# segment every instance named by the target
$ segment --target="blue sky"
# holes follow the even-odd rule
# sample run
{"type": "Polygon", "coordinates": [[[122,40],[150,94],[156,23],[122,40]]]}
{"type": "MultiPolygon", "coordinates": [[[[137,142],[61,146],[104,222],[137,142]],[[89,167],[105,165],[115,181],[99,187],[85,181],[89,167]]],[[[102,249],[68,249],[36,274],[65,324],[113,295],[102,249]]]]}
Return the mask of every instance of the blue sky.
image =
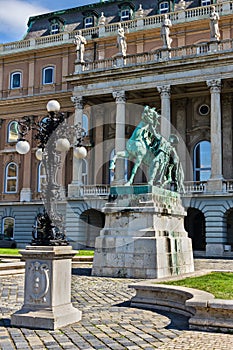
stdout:
{"type": "Polygon", "coordinates": [[[87,4],[99,2],[99,0],[0,0],[0,44],[3,43],[21,40],[26,32],[28,19],[31,16],[54,11],[64,9],[81,6],[87,4]]]}

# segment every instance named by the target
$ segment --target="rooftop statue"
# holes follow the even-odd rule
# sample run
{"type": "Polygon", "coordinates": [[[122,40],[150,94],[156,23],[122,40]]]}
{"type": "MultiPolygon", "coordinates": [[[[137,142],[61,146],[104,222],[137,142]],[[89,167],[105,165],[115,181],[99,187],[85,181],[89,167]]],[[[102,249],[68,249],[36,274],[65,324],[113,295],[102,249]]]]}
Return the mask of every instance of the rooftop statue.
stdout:
{"type": "Polygon", "coordinates": [[[210,21],[210,28],[211,40],[220,40],[219,23],[218,25],[219,19],[219,15],[215,10],[215,6],[211,6],[210,21]]]}
{"type": "Polygon", "coordinates": [[[131,175],[126,185],[131,185],[136,174],[137,170],[142,163],[146,165],[149,169],[148,178],[148,184],[153,185],[154,184],[161,187],[166,187],[167,184],[173,185],[174,190],[178,192],[184,192],[184,187],[183,182],[184,178],[182,166],[176,151],[174,144],[178,142],[178,137],[175,135],[171,135],[168,141],[157,132],[157,127],[159,124],[159,120],[160,116],[157,112],[155,108],[151,108],[147,105],[143,111],[140,123],[136,127],[132,135],[126,144],[126,150],[118,152],[117,153],[112,160],[110,164],[110,169],[114,171],[117,158],[127,158],[130,160],[134,161],[134,166],[132,170],[131,175]]]}
{"type": "Polygon", "coordinates": [[[119,54],[125,57],[126,55],[127,48],[127,44],[125,34],[124,29],[121,25],[121,23],[119,23],[118,26],[118,31],[117,42],[117,46],[119,50],[119,54]]]}
{"type": "Polygon", "coordinates": [[[84,63],[84,57],[85,45],[87,42],[84,36],[82,36],[82,33],[80,29],[75,36],[75,38],[74,42],[76,45],[77,61],[81,63],[84,63]]]}
{"type": "Polygon", "coordinates": [[[170,28],[172,25],[171,21],[168,17],[167,14],[164,14],[164,15],[161,28],[161,37],[163,41],[163,47],[166,48],[170,49],[171,47],[172,39],[170,37],[170,28]]]}

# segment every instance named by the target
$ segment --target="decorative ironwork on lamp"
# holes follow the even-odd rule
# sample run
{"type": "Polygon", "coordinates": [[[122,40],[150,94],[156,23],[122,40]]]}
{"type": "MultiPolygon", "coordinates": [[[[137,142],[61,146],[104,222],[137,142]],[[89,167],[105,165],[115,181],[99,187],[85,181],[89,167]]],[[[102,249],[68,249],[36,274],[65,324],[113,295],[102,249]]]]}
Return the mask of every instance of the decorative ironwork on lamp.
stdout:
{"type": "Polygon", "coordinates": [[[61,152],[67,152],[72,146],[74,157],[81,159],[85,158],[87,154],[86,148],[82,146],[85,130],[78,124],[70,126],[67,122],[68,117],[63,113],[60,112],[60,106],[59,102],[55,100],[50,100],[47,105],[48,115],[39,122],[35,123],[30,117],[24,117],[18,124],[19,138],[15,148],[19,154],[24,154],[28,153],[30,149],[30,145],[26,138],[26,136],[31,129],[37,130],[35,138],[38,142],[38,148],[36,152],[37,159],[41,161],[45,170],[46,182],[42,187],[42,198],[44,205],[44,212],[37,215],[35,224],[33,228],[31,245],[40,245],[44,246],[51,245],[68,245],[65,232],[63,216],[57,210],[57,203],[61,198],[60,187],[57,180],[57,176],[61,166],[61,152]]]}

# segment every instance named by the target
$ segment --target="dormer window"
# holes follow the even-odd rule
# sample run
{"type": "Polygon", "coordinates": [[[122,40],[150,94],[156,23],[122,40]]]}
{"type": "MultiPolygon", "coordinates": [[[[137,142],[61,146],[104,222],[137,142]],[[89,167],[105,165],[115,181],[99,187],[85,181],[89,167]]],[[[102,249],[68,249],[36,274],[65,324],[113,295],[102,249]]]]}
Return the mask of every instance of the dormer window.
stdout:
{"type": "Polygon", "coordinates": [[[63,29],[64,24],[64,20],[58,17],[54,17],[49,19],[50,25],[50,34],[53,35],[60,33],[63,29]]]}
{"type": "Polygon", "coordinates": [[[163,1],[159,3],[159,13],[161,14],[168,13],[170,9],[169,8],[169,2],[167,1],[163,1]]]}
{"type": "Polygon", "coordinates": [[[118,5],[119,9],[119,15],[120,21],[127,21],[132,19],[133,17],[134,12],[135,8],[134,4],[133,4],[130,2],[123,2],[125,3],[121,4],[118,5]]]}
{"type": "Polygon", "coordinates": [[[52,35],[60,33],[59,32],[60,27],[59,24],[55,23],[51,25],[51,29],[50,32],[52,35]]]}
{"type": "Polygon", "coordinates": [[[130,10],[128,9],[123,9],[125,10],[121,10],[121,21],[125,21],[130,20],[131,15],[130,14],[130,10]]]}
{"type": "Polygon", "coordinates": [[[99,14],[94,11],[86,11],[82,13],[83,15],[83,28],[89,28],[94,27],[96,26],[98,22],[99,14]]]}
{"type": "Polygon", "coordinates": [[[211,0],[201,0],[201,6],[207,6],[211,5],[211,0]]]}
{"type": "Polygon", "coordinates": [[[86,17],[84,20],[84,27],[87,28],[93,27],[93,16],[88,16],[90,17],[86,17]]]}

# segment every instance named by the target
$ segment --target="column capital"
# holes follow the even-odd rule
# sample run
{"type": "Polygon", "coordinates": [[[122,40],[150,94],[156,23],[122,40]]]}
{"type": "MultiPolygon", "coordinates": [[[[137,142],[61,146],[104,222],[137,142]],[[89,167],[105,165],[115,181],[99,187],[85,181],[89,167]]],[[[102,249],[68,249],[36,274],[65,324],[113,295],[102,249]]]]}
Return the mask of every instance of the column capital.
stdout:
{"type": "Polygon", "coordinates": [[[215,79],[211,80],[207,80],[206,83],[209,88],[210,88],[210,92],[213,93],[211,92],[216,92],[220,93],[221,91],[221,79],[215,79]]]}
{"type": "Polygon", "coordinates": [[[78,97],[79,96],[74,96],[70,98],[72,99],[71,100],[74,104],[76,109],[83,109],[84,107],[84,101],[82,96],[78,97]]]}
{"type": "Polygon", "coordinates": [[[113,91],[112,93],[113,97],[116,101],[116,103],[121,103],[126,102],[125,91],[121,90],[122,91],[113,91]]]}
{"type": "Polygon", "coordinates": [[[157,89],[159,93],[163,96],[170,97],[171,86],[169,85],[165,85],[161,86],[157,86],[157,89]]]}

